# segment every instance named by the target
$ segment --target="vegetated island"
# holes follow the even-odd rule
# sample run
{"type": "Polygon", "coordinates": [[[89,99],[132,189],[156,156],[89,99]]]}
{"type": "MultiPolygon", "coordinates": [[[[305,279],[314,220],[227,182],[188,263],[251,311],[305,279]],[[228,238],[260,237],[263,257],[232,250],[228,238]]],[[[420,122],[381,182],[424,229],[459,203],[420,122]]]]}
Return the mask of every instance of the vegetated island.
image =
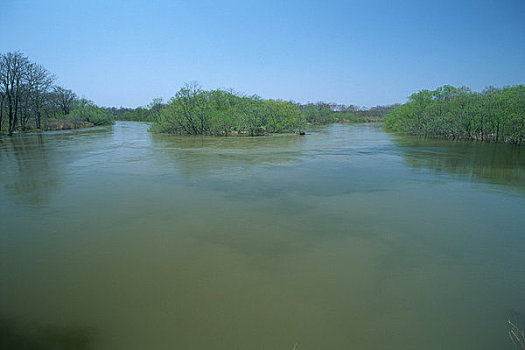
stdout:
{"type": "Polygon", "coordinates": [[[445,85],[433,91],[427,90],[422,90],[411,95],[408,102],[397,107],[384,117],[384,127],[391,130],[433,137],[442,137],[451,139],[474,140],[485,142],[495,142],[519,145],[523,144],[525,140],[525,85],[520,85],[499,89],[490,87],[481,92],[476,92],[467,87],[457,88],[449,85],[445,85]]]}
{"type": "Polygon", "coordinates": [[[154,132],[184,135],[208,135],[219,136],[242,135],[253,136],[277,133],[289,133],[296,132],[300,133],[309,125],[319,125],[332,123],[365,122],[380,122],[382,117],[398,105],[378,106],[368,109],[345,105],[321,102],[305,104],[282,100],[264,99],[256,95],[249,96],[230,90],[219,89],[208,91],[201,88],[198,83],[192,82],[184,85],[167,103],[163,103],[161,98],[154,99],[147,107],[110,109],[116,120],[148,121],[153,123],[150,130],[154,132]]]}

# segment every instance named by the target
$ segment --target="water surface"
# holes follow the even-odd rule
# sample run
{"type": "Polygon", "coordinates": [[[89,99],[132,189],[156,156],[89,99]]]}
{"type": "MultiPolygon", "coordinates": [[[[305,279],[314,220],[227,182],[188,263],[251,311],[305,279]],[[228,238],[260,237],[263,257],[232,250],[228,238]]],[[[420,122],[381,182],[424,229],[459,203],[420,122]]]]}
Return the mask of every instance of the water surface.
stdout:
{"type": "Polygon", "coordinates": [[[145,123],[119,122],[111,127],[0,138],[0,213],[2,262],[0,269],[0,325],[12,343],[69,344],[77,348],[112,349],[293,349],[372,349],[511,349],[506,320],[512,319],[525,326],[525,149],[502,145],[426,140],[384,133],[378,125],[336,125],[312,130],[307,136],[285,135],[251,138],[184,137],[149,134],[145,123]]]}

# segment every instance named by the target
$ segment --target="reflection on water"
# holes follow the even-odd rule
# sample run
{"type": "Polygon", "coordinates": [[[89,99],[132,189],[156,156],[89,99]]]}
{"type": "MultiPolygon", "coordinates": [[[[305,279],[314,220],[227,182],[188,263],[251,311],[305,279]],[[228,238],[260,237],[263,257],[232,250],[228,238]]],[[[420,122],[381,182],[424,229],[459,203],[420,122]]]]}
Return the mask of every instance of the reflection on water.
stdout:
{"type": "Polygon", "coordinates": [[[64,349],[79,350],[85,350],[92,349],[95,331],[90,327],[46,325],[23,324],[0,316],[0,348],[7,350],[60,350],[64,349]]]}
{"type": "Polygon", "coordinates": [[[522,324],[525,310],[525,238],[522,231],[525,224],[521,157],[512,151],[475,144],[453,144],[404,138],[383,132],[379,125],[336,125],[312,130],[307,136],[286,135],[251,138],[196,138],[149,134],[145,123],[119,122],[114,126],[89,132],[24,135],[24,140],[0,138],[0,220],[1,224],[0,311],[15,322],[1,325],[14,339],[38,342],[42,339],[100,349],[292,349],[297,342],[297,349],[487,349],[509,348],[507,318],[522,324]],[[82,325],[79,329],[59,326],[43,332],[41,327],[24,325],[82,325]]]}
{"type": "Polygon", "coordinates": [[[10,138],[4,138],[0,139],[0,151],[2,164],[17,165],[3,168],[13,173],[4,174],[13,181],[5,184],[5,191],[11,198],[38,205],[48,201],[57,184],[57,177],[60,172],[49,158],[43,135],[40,134],[29,137],[23,136],[17,136],[10,138]]]}
{"type": "Polygon", "coordinates": [[[37,206],[45,204],[49,201],[52,194],[57,190],[65,163],[73,161],[78,150],[72,149],[76,140],[80,139],[84,142],[89,142],[88,140],[100,140],[100,136],[107,135],[107,128],[94,128],[94,130],[72,130],[56,132],[16,135],[12,137],[0,137],[0,162],[2,169],[3,182],[5,193],[12,199],[37,206]],[[47,140],[50,137],[52,141],[51,150],[48,150],[47,140]]]}
{"type": "Polygon", "coordinates": [[[519,186],[525,186],[525,148],[502,144],[469,142],[429,139],[423,139],[411,136],[401,136],[393,140],[402,150],[407,163],[412,167],[429,170],[437,174],[456,175],[473,180],[481,180],[496,184],[519,186]]]}
{"type": "Polygon", "coordinates": [[[297,135],[278,135],[254,137],[193,137],[152,134],[152,145],[156,150],[154,155],[161,162],[170,162],[187,177],[232,171],[243,172],[254,166],[279,165],[297,161],[297,155],[306,139],[297,135]]]}

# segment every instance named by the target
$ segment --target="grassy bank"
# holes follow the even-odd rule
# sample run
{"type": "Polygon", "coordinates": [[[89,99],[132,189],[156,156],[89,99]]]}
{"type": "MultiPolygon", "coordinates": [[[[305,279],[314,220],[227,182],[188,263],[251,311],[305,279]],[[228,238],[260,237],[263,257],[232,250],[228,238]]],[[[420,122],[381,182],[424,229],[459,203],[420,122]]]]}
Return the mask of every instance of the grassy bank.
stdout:
{"type": "MultiPolygon", "coordinates": [[[[84,101],[83,103],[79,103],[71,112],[65,115],[60,113],[46,115],[39,120],[40,126],[34,118],[28,118],[26,122],[22,124],[18,124],[13,133],[43,131],[66,130],[84,128],[96,126],[109,125],[113,124],[114,120],[112,115],[104,109],[99,107],[88,101],[84,101]]],[[[1,131],[2,134],[7,134],[9,130],[5,126],[1,131]]]]}

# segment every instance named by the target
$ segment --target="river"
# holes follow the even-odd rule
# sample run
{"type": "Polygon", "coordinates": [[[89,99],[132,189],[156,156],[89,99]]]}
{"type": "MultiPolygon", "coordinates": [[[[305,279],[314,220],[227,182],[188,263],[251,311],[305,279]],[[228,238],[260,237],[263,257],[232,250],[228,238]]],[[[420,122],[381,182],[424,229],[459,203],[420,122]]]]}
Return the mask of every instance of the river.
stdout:
{"type": "Polygon", "coordinates": [[[150,134],[146,123],[118,122],[113,126],[73,131],[0,137],[0,229],[1,233],[0,310],[2,332],[11,344],[68,344],[76,349],[325,349],[512,349],[507,320],[512,320],[525,328],[525,149],[501,145],[423,139],[386,133],[376,124],[334,125],[310,130],[306,136],[280,135],[261,137],[185,137],[150,134]]]}

